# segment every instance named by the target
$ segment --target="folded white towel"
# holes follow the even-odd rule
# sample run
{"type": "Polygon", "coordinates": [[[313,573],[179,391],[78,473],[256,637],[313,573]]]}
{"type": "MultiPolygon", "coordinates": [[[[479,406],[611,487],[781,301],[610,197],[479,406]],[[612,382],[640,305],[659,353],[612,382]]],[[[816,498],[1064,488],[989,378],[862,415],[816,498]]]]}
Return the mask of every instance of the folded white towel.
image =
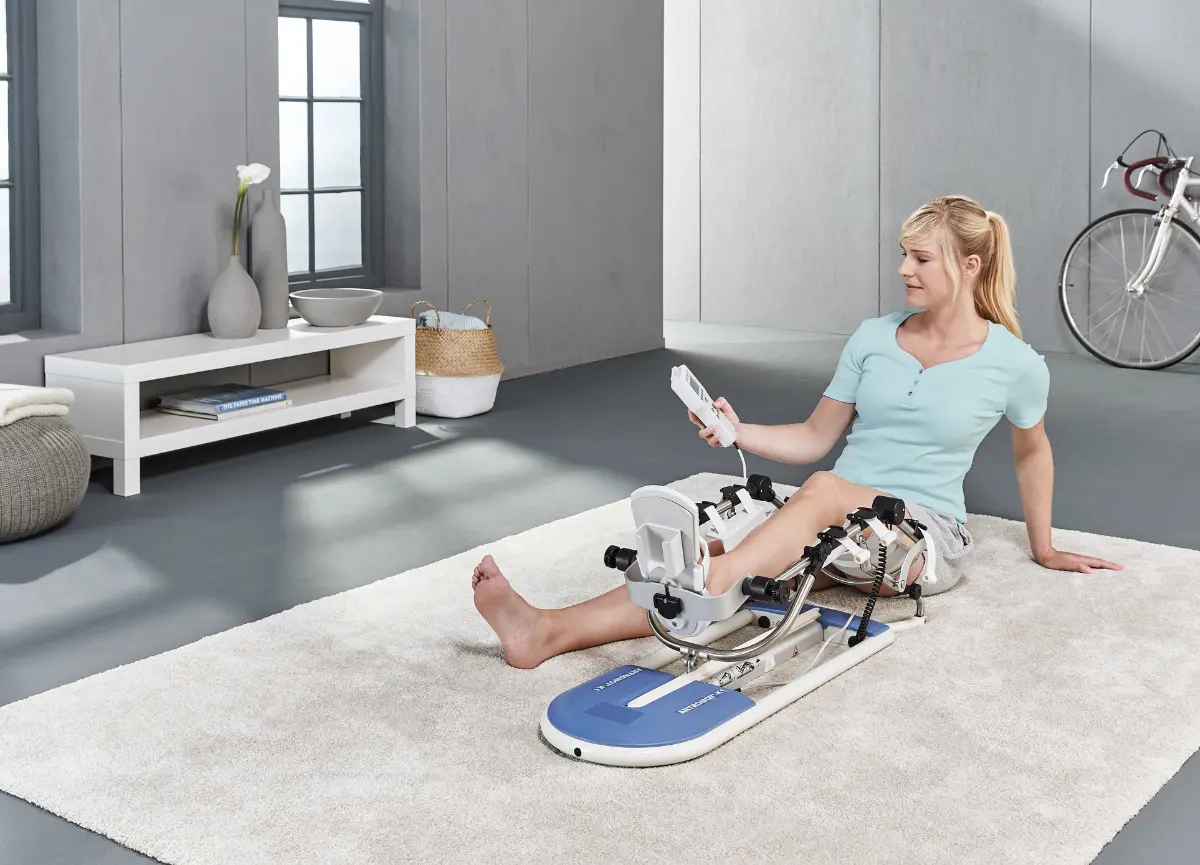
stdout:
{"type": "Polygon", "coordinates": [[[38,416],[62,416],[68,414],[69,407],[74,400],[74,394],[70,389],[4,384],[0,384],[0,426],[5,426],[25,417],[38,416]]]}
{"type": "Polygon", "coordinates": [[[483,330],[487,328],[486,322],[478,317],[468,314],[456,313],[444,311],[425,310],[417,315],[417,327],[438,327],[455,330],[483,330]]]}

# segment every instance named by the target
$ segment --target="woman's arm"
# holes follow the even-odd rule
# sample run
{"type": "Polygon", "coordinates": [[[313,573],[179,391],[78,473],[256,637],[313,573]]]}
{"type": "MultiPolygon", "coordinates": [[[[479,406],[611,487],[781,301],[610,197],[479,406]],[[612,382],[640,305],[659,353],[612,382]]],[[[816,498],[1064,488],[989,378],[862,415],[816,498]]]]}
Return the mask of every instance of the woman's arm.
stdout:
{"type": "Polygon", "coordinates": [[[1043,419],[1031,428],[1023,429],[1014,425],[1012,434],[1016,474],[1032,555],[1036,562],[1049,569],[1090,573],[1095,569],[1123,570],[1121,565],[1088,556],[1056,550],[1052,543],[1052,505],[1054,481],[1054,470],[1052,450],[1043,419]]]}
{"type": "Polygon", "coordinates": [[[1032,554],[1035,560],[1039,562],[1053,550],[1051,534],[1054,473],[1052,449],[1042,420],[1026,430],[1013,425],[1013,441],[1015,470],[1032,554]]]}
{"type": "MultiPolygon", "coordinates": [[[[777,462],[801,465],[817,462],[829,452],[844,433],[854,415],[854,406],[823,396],[809,418],[804,423],[776,425],[743,424],[724,397],[714,401],[714,407],[728,418],[735,428],[738,444],[743,450],[777,462]]],[[[710,430],[702,428],[699,434],[711,443],[718,443],[710,430]]],[[[701,425],[696,417],[689,412],[694,423],[701,425]]]]}

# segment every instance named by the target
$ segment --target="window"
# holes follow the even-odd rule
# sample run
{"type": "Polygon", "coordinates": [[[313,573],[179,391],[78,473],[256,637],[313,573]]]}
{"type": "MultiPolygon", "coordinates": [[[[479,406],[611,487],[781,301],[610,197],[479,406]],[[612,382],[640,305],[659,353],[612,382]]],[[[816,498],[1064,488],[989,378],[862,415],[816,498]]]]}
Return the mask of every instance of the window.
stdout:
{"type": "Polygon", "coordinates": [[[38,180],[36,90],[36,55],[35,4],[26,0],[0,0],[0,169],[0,330],[1,334],[36,328],[40,325],[38,180]]]}
{"type": "Polygon", "coordinates": [[[383,189],[382,0],[281,0],[279,26],[280,163],[281,211],[287,223],[289,280],[294,284],[377,286],[382,283],[383,189]]]}

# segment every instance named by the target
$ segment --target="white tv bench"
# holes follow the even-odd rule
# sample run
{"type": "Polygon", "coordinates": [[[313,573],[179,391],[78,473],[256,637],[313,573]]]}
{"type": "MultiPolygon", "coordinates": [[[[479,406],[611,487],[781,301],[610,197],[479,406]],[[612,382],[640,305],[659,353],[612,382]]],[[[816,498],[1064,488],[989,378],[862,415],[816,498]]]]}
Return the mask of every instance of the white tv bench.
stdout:
{"type": "Polygon", "coordinates": [[[69,418],[82,435],[92,455],[114,459],[113,493],[124,497],[140,494],[140,460],[145,457],[274,428],[395,402],[394,426],[411,428],[415,423],[415,319],[376,315],[360,326],[341,328],[318,328],[294,318],[284,330],[260,330],[253,338],[228,340],[202,333],[45,356],[46,386],[69,388],[75,395],[69,418]],[[329,374],[269,385],[286,390],[292,404],[232,419],[214,421],[167,414],[147,405],[142,384],[175,377],[210,372],[209,380],[253,384],[253,365],[319,352],[329,352],[329,374]]]}

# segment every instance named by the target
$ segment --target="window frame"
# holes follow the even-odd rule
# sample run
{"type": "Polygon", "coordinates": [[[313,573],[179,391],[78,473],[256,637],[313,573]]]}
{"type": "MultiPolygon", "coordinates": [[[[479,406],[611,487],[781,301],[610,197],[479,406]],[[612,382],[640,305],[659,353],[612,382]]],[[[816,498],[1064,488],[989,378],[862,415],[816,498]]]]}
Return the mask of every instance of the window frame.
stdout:
{"type": "MultiPolygon", "coordinates": [[[[280,200],[289,195],[303,195],[308,201],[308,272],[289,274],[289,285],[299,287],[319,287],[325,285],[378,288],[384,284],[384,113],[383,0],[370,0],[364,3],[347,0],[280,0],[278,18],[307,18],[307,97],[279,96],[277,101],[308,104],[308,183],[305,189],[283,188],[280,178],[280,200]],[[314,190],[314,104],[343,101],[335,98],[313,96],[312,20],[354,21],[362,24],[360,50],[360,95],[358,100],[361,106],[360,174],[362,265],[355,267],[345,267],[316,271],[315,266],[316,244],[315,197],[335,190],[314,190]]],[[[353,187],[338,187],[343,191],[355,191],[353,187]]]]}
{"type": "Polygon", "coordinates": [[[39,174],[37,96],[36,7],[30,0],[0,0],[5,7],[8,60],[8,69],[0,77],[9,83],[8,117],[9,155],[8,179],[0,182],[0,188],[9,189],[10,300],[0,303],[0,335],[38,329],[41,324],[39,174]]]}

